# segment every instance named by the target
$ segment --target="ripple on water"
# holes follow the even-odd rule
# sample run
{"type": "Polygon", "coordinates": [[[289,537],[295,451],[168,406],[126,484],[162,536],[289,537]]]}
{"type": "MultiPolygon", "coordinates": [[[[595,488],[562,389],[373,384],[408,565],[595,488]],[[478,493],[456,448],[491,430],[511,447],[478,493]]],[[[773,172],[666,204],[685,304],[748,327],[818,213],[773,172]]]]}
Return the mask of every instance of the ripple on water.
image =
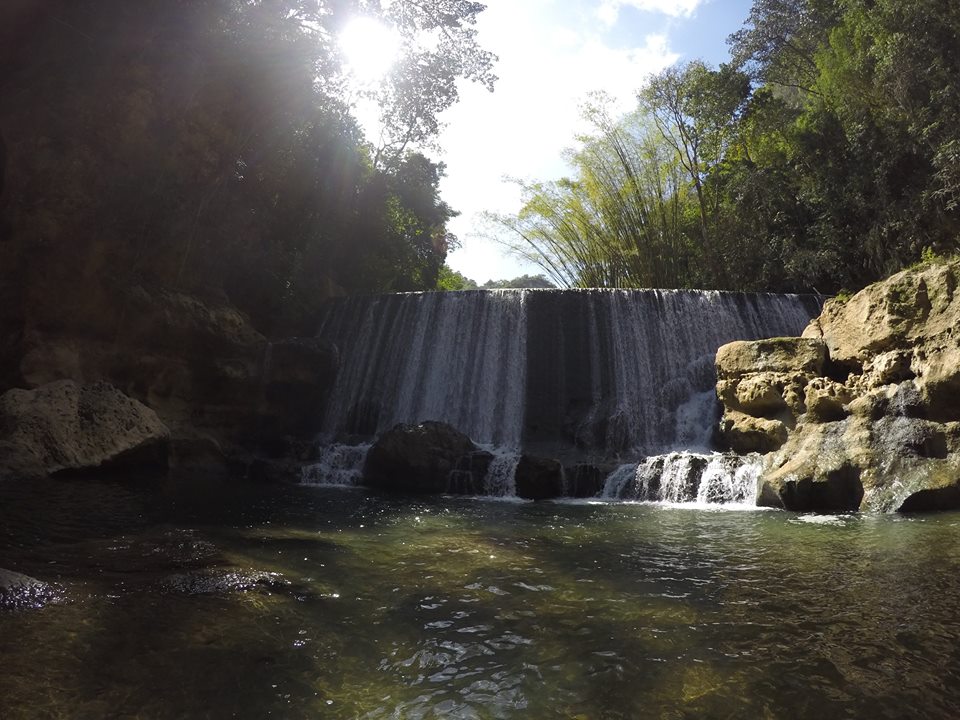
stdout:
{"type": "MultiPolygon", "coordinates": [[[[31,612],[0,613],[0,716],[13,719],[33,716],[101,717],[111,715],[166,718],[203,716],[213,706],[222,717],[414,718],[859,717],[960,717],[960,548],[957,515],[928,516],[921,522],[882,517],[707,512],[635,505],[477,503],[461,499],[407,500],[310,488],[248,489],[210,497],[210,508],[179,498],[156,520],[130,519],[100,526],[80,519],[89,506],[123,504],[97,496],[110,490],[99,485],[89,499],[72,487],[67,502],[53,501],[55,521],[48,537],[39,518],[6,528],[5,564],[62,586],[76,601],[31,612]]],[[[125,490],[121,498],[139,508],[161,502],[125,490]]]]}

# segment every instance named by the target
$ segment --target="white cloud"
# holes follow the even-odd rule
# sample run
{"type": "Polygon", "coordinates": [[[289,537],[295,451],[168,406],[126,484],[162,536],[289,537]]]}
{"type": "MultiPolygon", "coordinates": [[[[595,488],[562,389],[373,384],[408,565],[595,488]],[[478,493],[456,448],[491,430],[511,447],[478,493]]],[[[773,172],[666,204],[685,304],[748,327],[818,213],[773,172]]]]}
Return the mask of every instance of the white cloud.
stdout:
{"type": "MultiPolygon", "coordinates": [[[[520,208],[520,191],[503,176],[527,179],[555,179],[567,171],[560,153],[574,142],[575,133],[584,130],[578,107],[590,91],[605,90],[624,112],[635,105],[635,94],[646,78],[678,59],[662,34],[639,35],[629,47],[613,47],[606,43],[594,9],[581,7],[579,13],[560,8],[549,0],[526,0],[519,10],[516,0],[487,0],[488,8],[481,16],[478,25],[482,44],[500,56],[497,71],[500,78],[494,94],[472,85],[463,86],[461,102],[443,117],[448,126],[440,140],[449,172],[441,187],[443,198],[463,214],[451,222],[450,229],[459,236],[464,246],[449,256],[449,265],[480,283],[492,277],[514,276],[531,269],[504,258],[502,248],[476,235],[481,211],[514,212],[520,208]]],[[[661,1],[657,5],[691,4],[691,0],[661,1]]]]}
{"type": "Polygon", "coordinates": [[[704,0],[602,0],[597,12],[598,17],[606,26],[612,26],[618,19],[621,8],[626,7],[632,7],[642,11],[656,12],[673,17],[689,17],[704,0]]]}

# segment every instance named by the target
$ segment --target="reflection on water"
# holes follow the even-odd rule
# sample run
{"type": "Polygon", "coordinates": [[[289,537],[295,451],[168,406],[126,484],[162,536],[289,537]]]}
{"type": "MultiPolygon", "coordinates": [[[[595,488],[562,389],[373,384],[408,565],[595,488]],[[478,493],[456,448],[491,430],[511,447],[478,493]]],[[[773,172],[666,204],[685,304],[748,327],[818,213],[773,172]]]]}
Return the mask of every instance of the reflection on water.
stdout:
{"type": "Polygon", "coordinates": [[[725,512],[611,504],[510,503],[457,499],[416,500],[379,497],[362,490],[222,487],[171,490],[90,482],[47,482],[0,489],[0,565],[57,584],[69,599],[32,612],[0,612],[0,717],[265,718],[705,718],[960,717],[960,516],[802,516],[773,512],[725,512]]]}

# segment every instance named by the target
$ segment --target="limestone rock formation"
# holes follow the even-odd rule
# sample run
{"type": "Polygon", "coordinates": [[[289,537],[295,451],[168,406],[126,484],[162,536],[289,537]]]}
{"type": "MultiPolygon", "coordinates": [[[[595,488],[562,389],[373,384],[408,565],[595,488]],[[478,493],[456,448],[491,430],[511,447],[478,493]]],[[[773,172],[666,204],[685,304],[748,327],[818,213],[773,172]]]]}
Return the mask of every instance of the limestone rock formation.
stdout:
{"type": "Polygon", "coordinates": [[[786,442],[789,429],[795,427],[798,416],[805,411],[805,395],[808,383],[823,372],[826,359],[826,347],[820,339],[775,338],[766,340],[732,342],[718,349],[716,365],[718,377],[717,393],[724,405],[725,412],[720,425],[720,436],[727,446],[741,454],[756,452],[766,453],[778,449],[786,442]]]}
{"type": "MultiPolygon", "coordinates": [[[[255,432],[261,445],[275,444],[284,437],[313,437],[318,430],[324,414],[321,410],[328,388],[333,384],[339,361],[337,347],[316,338],[291,338],[268,344],[263,365],[259,404],[257,412],[258,427],[255,432]]],[[[287,448],[280,448],[283,453],[287,453],[287,448]]]]}
{"type": "Polygon", "coordinates": [[[400,424],[382,434],[368,452],[363,472],[363,480],[365,485],[391,491],[417,493],[442,493],[448,491],[451,473],[463,467],[462,460],[479,450],[468,437],[447,424],[429,421],[416,425],[400,424]]]}
{"type": "Polygon", "coordinates": [[[73,471],[124,465],[165,467],[169,431],[152,410],[106,383],[82,386],[71,380],[61,380],[32,390],[14,389],[0,396],[0,476],[25,478],[40,477],[63,471],[73,471]]]}
{"type": "Polygon", "coordinates": [[[737,453],[755,450],[767,453],[758,502],[763,505],[799,510],[846,510],[903,511],[960,508],[960,293],[960,260],[908,269],[849,298],[829,300],[819,318],[811,322],[801,338],[729,344],[717,351],[718,395],[725,408],[720,435],[737,453]]]}

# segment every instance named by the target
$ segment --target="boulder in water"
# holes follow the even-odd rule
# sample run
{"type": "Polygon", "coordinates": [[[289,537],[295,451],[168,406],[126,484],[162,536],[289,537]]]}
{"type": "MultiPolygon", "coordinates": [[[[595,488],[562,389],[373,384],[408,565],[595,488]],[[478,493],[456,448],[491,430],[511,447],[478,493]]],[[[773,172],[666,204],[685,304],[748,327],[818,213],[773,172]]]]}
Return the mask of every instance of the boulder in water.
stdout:
{"type": "Polygon", "coordinates": [[[457,470],[464,458],[479,450],[467,436],[445,423],[428,421],[417,425],[399,424],[383,434],[371,448],[367,455],[363,472],[363,481],[365,485],[385,490],[415,493],[443,493],[448,491],[451,473],[457,470]]]}
{"type": "Polygon", "coordinates": [[[515,473],[516,496],[526,499],[541,500],[565,496],[563,467],[560,462],[554,459],[523,455],[520,460],[515,473]]]}
{"type": "Polygon", "coordinates": [[[79,385],[70,379],[46,384],[34,390],[13,389],[0,396],[0,476],[31,478],[66,471],[78,471],[109,467],[139,468],[166,468],[169,431],[152,410],[106,383],[79,385]]]}
{"type": "Polygon", "coordinates": [[[571,497],[578,498],[596,497],[603,490],[605,479],[614,468],[602,468],[596,465],[587,463],[579,463],[565,469],[565,494],[571,497]]]}

